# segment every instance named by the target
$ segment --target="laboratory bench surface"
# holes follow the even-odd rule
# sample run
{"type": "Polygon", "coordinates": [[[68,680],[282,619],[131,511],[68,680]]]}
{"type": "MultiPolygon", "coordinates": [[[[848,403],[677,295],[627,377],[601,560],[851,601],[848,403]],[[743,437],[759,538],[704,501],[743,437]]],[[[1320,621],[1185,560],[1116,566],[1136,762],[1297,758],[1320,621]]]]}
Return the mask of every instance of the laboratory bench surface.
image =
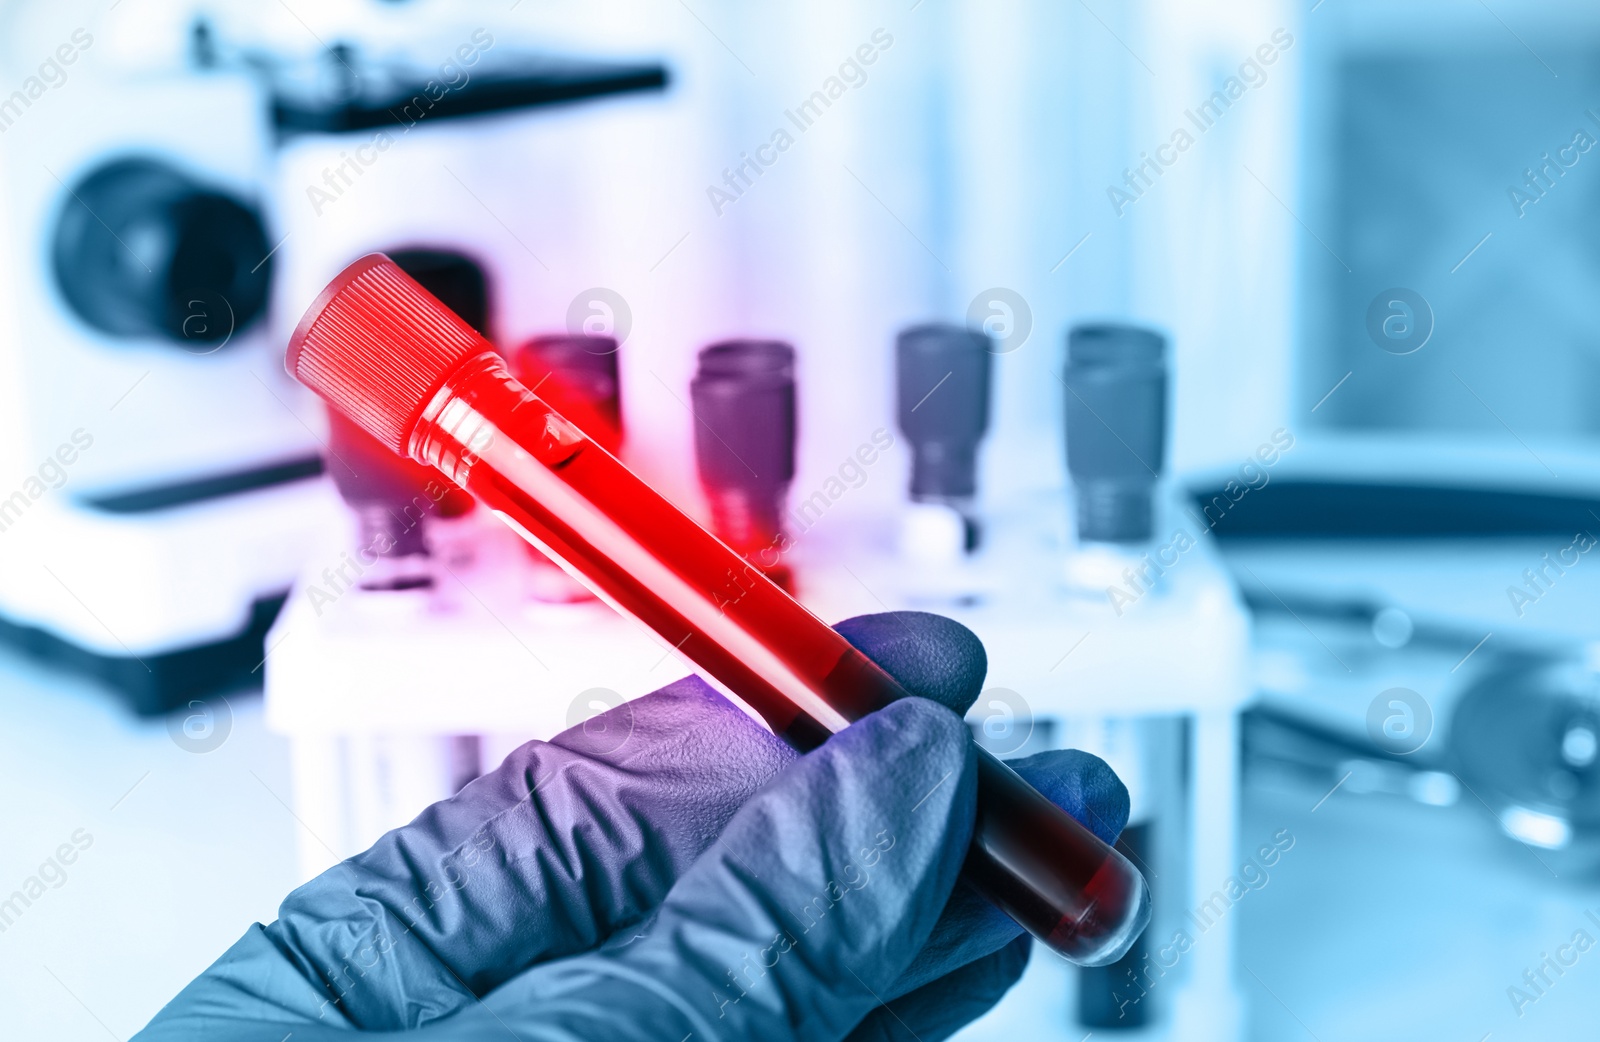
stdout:
{"type": "MultiPolygon", "coordinates": [[[[0,913],[0,1036],[69,1042],[127,1038],[255,921],[269,921],[296,878],[287,745],[263,726],[259,695],[230,698],[232,719],[226,739],[205,753],[182,748],[163,721],[135,721],[103,692],[3,653],[0,657],[0,824],[0,898],[22,888],[66,844],[73,861],[45,872],[43,892],[18,914],[0,913]]],[[[1569,1039],[1589,1036],[1600,1021],[1600,950],[1581,955],[1534,1000],[1515,1008],[1509,990],[1581,929],[1600,942],[1586,909],[1600,917],[1600,882],[1499,838],[1484,807],[1467,794],[1454,808],[1431,808],[1379,796],[1249,786],[1240,829],[1241,844],[1252,850],[1284,828],[1296,839],[1260,885],[1229,910],[1239,931],[1240,980],[1249,1039],[1372,1042],[1395,1040],[1569,1039]]],[[[962,1040],[1083,1039],[1087,1030],[1071,1023],[1069,969],[1036,950],[1026,978],[1000,1006],[958,1036],[962,1040]]],[[[1157,981],[1145,1001],[1160,1002],[1166,981],[1157,981]]],[[[1150,1037],[1101,1029],[1094,1038],[1150,1037]]]]}

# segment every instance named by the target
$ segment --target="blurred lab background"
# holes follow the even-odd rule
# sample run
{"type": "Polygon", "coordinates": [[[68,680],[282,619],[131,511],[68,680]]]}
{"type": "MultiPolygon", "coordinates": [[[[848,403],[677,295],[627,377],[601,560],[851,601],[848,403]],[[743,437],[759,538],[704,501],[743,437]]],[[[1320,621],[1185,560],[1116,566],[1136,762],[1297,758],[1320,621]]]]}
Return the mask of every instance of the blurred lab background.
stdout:
{"type": "Polygon", "coordinates": [[[1130,784],[1134,816],[1121,845],[1151,879],[1156,921],[1120,964],[1083,972],[1036,951],[1023,983],[960,1039],[1567,1039],[1600,1018],[1600,694],[1600,326],[1600,9],[1571,0],[914,1],[749,5],[728,0],[227,2],[0,0],[0,1024],[8,1038],[125,1039],[293,887],[453,792],[526,740],[548,737],[680,676],[681,664],[427,471],[394,463],[284,374],[283,344],[324,283],[362,253],[388,251],[635,469],[829,621],[897,607],[949,613],[985,639],[992,673],[968,723],[1001,756],[1072,745],[1102,754],[1130,784]]]}

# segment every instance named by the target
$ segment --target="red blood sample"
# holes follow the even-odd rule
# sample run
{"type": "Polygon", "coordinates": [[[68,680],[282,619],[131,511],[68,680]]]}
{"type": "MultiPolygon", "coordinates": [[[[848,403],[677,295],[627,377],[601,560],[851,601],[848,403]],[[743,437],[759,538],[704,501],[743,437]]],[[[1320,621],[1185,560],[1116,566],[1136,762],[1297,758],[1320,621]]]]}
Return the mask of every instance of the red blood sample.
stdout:
{"type": "MultiPolygon", "coordinates": [[[[288,370],[391,449],[437,467],[528,539],[582,577],[598,596],[644,623],[799,749],[811,749],[855,720],[907,694],[894,679],[747,562],[669,503],[574,425],[512,377],[492,346],[380,253],[347,267],[318,297],[292,336],[287,353],[288,370]]],[[[996,758],[978,748],[978,810],[965,878],[1043,943],[1074,962],[1093,966],[1118,959],[1149,922],[1148,888],[1134,866],[996,758]]]]}

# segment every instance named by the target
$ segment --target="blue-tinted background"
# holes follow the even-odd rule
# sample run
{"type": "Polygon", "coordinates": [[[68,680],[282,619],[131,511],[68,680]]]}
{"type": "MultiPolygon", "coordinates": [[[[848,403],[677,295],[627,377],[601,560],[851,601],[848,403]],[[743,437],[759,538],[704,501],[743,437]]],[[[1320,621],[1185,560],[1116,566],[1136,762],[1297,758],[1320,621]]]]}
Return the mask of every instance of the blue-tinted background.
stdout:
{"type": "MultiPolygon", "coordinates": [[[[1039,960],[1010,999],[962,1038],[1580,1038],[1600,1014],[1600,953],[1549,967],[1578,931],[1600,942],[1600,613],[1600,414],[1590,405],[1600,388],[1600,11],[1577,1],[883,0],[752,6],[728,0],[197,3],[0,1],[0,505],[0,596],[0,904],[67,843],[80,851],[20,912],[0,910],[0,1035],[124,1039],[317,864],[349,853],[310,813],[304,734],[346,742],[342,711],[407,732],[387,754],[403,764],[433,690],[352,711],[293,643],[262,641],[279,597],[299,605],[354,523],[325,477],[299,476],[187,501],[195,482],[327,458],[326,416],[280,367],[287,333],[327,279],[361,252],[410,245],[452,246],[484,263],[496,343],[597,323],[620,338],[627,463],[702,519],[687,390],[697,348],[724,336],[782,336],[798,346],[799,432],[794,497],[819,489],[876,429],[895,430],[893,335],[927,319],[979,326],[998,340],[978,502],[1011,573],[1049,577],[1018,623],[1047,628],[1066,714],[1026,691],[1040,737],[1092,745],[1128,776],[1158,835],[1162,942],[1225,881],[1185,883],[1184,860],[1208,836],[1225,836],[1242,863],[1284,829],[1296,843],[1227,914],[1226,984],[1197,983],[1195,966],[1100,983],[1149,1017],[1146,1027],[1080,1022],[1080,978],[1039,960]],[[1063,590],[1077,555],[1063,433],[1065,333],[1094,319],[1138,323],[1166,334],[1171,373],[1163,494],[1174,527],[1223,495],[1230,506],[1182,575],[1213,569],[1253,628],[1237,691],[1238,806],[1199,802],[1186,748],[1208,706],[1181,679],[1208,654],[1144,632],[1149,613],[1080,626],[1063,590]],[[54,234],[87,170],[132,153],[167,155],[255,207],[269,252],[270,298],[220,349],[207,333],[108,335],[72,309],[54,264],[54,234]],[[457,97],[459,47],[511,66],[577,60],[664,70],[664,87],[526,111],[307,133],[273,117],[286,98],[334,108],[391,77],[457,97]],[[866,46],[874,53],[804,131],[788,117],[866,46]],[[1160,669],[1174,676],[1155,724],[1118,730],[1160,669]],[[288,689],[312,694],[274,715],[271,686],[288,661],[311,664],[288,689]],[[1120,662],[1073,657],[1083,630],[1126,641],[1120,662]],[[352,175],[329,174],[382,131],[396,142],[352,175]],[[784,130],[793,142],[753,175],[729,174],[784,130]],[[238,639],[227,667],[167,655],[238,639]],[[118,514],[103,503],[154,490],[167,506],[118,514]],[[1564,156],[1536,202],[1517,201],[1548,156],[1564,156]],[[94,447],[40,470],[81,429],[94,447]]],[[[801,540],[796,572],[818,611],[901,603],[872,576],[895,574],[911,449],[900,443],[801,540]],[[846,560],[872,587],[829,591],[846,560]]],[[[476,725],[475,769],[535,730],[520,720],[476,725]]],[[[132,279],[165,248],[155,232],[112,252],[132,279]]],[[[562,714],[587,683],[552,694],[562,714]]],[[[1193,633],[1215,624],[1195,603],[1193,633]]]]}

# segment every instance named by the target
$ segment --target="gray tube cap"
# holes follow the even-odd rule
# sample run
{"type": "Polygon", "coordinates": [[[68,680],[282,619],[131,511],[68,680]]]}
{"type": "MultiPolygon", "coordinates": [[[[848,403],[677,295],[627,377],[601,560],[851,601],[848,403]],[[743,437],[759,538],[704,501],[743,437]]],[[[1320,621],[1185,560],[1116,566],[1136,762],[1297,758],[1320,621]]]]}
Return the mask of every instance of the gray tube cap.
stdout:
{"type": "Polygon", "coordinates": [[[691,402],[696,421],[694,433],[697,463],[702,481],[710,488],[743,492],[756,497],[769,497],[786,488],[795,473],[796,401],[793,346],[779,340],[724,340],[699,351],[697,372],[691,383],[691,402]]]}
{"type": "Polygon", "coordinates": [[[913,467],[910,492],[914,499],[972,497],[976,490],[976,449],[988,426],[992,343],[984,333],[949,324],[934,323],[910,327],[899,334],[896,343],[897,418],[899,427],[913,447],[913,467]]]}
{"type": "Polygon", "coordinates": [[[1165,466],[1168,383],[1165,337],[1151,329],[1113,323],[1079,324],[1069,332],[1065,404],[1068,469],[1076,490],[1079,539],[1108,542],[1141,542],[1152,536],[1154,488],[1165,466]]]}

